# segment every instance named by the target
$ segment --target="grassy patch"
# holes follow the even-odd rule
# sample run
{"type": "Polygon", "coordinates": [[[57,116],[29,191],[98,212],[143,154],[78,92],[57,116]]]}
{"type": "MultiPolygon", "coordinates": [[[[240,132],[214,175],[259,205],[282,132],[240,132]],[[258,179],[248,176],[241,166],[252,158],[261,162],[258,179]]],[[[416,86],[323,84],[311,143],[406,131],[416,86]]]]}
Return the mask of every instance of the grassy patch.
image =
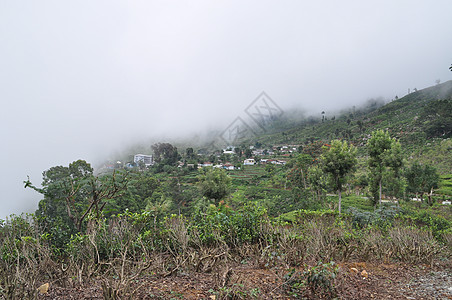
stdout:
{"type": "Polygon", "coordinates": [[[439,187],[436,191],[436,193],[443,195],[452,196],[452,174],[446,174],[448,175],[444,175],[440,176],[440,180],[439,187]]]}
{"type": "MultiPolygon", "coordinates": [[[[373,211],[374,209],[370,199],[365,198],[361,196],[351,195],[342,198],[342,209],[344,210],[348,208],[353,207],[363,210],[368,211],[373,211]]],[[[338,197],[334,197],[336,202],[337,200],[338,202],[338,197]]]]}

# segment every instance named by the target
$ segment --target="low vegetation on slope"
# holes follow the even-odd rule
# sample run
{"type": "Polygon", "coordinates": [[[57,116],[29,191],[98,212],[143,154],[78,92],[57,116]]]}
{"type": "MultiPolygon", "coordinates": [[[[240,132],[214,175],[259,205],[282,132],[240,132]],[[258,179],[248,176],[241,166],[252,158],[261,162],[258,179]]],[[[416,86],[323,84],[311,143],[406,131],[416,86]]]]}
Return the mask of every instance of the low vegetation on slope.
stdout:
{"type": "MultiPolygon", "coordinates": [[[[416,92],[380,107],[375,102],[372,108],[353,110],[337,117],[323,115],[322,119],[297,122],[282,119],[272,124],[268,131],[247,144],[235,145],[234,151],[195,149],[189,147],[182,152],[170,143],[159,143],[152,146],[155,164],[129,162],[109,164],[102,172],[95,172],[89,163],[80,159],[66,166],[55,166],[44,172],[40,188],[27,179],[24,187],[33,189],[43,196],[35,215],[15,216],[0,222],[0,299],[34,299],[38,296],[63,299],[72,297],[114,299],[173,299],[184,298],[239,299],[284,297],[301,298],[384,298],[393,292],[402,297],[420,295],[402,293],[388,283],[388,269],[403,268],[404,272],[391,272],[400,284],[410,284],[408,274],[420,274],[413,265],[450,270],[452,250],[452,206],[447,204],[451,197],[451,107],[452,81],[416,92]],[[253,159],[257,164],[245,165],[244,159],[253,159]],[[400,283],[403,276],[408,282],[400,283]]],[[[447,290],[436,293],[438,297],[449,296],[447,290]]]]}

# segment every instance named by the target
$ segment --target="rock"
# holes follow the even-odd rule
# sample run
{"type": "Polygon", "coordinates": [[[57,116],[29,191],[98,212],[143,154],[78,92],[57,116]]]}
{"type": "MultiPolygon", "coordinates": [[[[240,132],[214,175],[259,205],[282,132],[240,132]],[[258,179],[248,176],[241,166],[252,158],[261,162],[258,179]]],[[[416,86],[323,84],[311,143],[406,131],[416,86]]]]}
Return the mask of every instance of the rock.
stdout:
{"type": "Polygon", "coordinates": [[[368,278],[368,274],[366,270],[364,270],[361,272],[361,276],[364,278],[368,278]]]}
{"type": "Polygon", "coordinates": [[[48,291],[50,285],[48,284],[50,283],[46,283],[37,288],[37,290],[38,290],[40,294],[46,294],[48,291]]]}

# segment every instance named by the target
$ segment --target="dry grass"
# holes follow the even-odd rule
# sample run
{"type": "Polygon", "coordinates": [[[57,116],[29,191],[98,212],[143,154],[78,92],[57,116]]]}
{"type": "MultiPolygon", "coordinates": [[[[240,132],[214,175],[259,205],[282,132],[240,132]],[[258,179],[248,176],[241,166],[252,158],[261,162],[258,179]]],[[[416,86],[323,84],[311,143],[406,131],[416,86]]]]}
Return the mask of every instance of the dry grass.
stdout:
{"type": "Polygon", "coordinates": [[[259,241],[251,243],[235,241],[232,247],[226,243],[218,233],[213,232],[215,243],[204,243],[199,231],[190,227],[189,221],[182,217],[174,217],[166,220],[157,231],[147,230],[125,219],[121,219],[109,224],[101,223],[91,224],[89,234],[73,237],[63,256],[57,256],[47,240],[46,235],[41,233],[32,220],[17,220],[7,223],[1,228],[0,299],[35,299],[37,292],[36,288],[46,282],[59,286],[85,286],[101,279],[104,299],[132,299],[140,286],[132,283],[142,276],[157,276],[162,278],[185,272],[217,274],[213,288],[217,293],[218,299],[228,298],[253,297],[257,292],[243,285],[242,280],[235,275],[230,266],[245,261],[263,269],[276,268],[284,269],[318,261],[375,261],[386,262],[397,261],[411,263],[432,263],[442,255],[450,255],[452,235],[448,233],[441,236],[445,244],[438,242],[429,230],[397,225],[386,232],[375,228],[357,231],[346,222],[329,218],[309,220],[297,225],[281,225],[268,223],[259,228],[259,241]]]}

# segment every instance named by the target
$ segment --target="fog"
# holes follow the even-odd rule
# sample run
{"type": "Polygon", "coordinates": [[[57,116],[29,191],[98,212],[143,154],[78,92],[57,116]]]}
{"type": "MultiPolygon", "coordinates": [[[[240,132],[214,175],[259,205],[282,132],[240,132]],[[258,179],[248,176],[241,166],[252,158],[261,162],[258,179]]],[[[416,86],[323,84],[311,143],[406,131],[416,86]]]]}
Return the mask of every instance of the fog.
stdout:
{"type": "Polygon", "coordinates": [[[9,214],[34,211],[40,198],[34,191],[24,189],[22,181],[29,175],[33,183],[40,184],[43,170],[80,159],[95,163],[137,142],[145,143],[151,139],[177,138],[212,129],[220,130],[234,120],[264,90],[284,111],[296,107],[314,113],[338,109],[361,103],[372,97],[390,98],[406,95],[408,88],[423,88],[434,84],[437,79],[444,81],[451,79],[452,48],[451,1],[221,1],[30,1],[0,1],[0,167],[0,219],[9,214]]]}

